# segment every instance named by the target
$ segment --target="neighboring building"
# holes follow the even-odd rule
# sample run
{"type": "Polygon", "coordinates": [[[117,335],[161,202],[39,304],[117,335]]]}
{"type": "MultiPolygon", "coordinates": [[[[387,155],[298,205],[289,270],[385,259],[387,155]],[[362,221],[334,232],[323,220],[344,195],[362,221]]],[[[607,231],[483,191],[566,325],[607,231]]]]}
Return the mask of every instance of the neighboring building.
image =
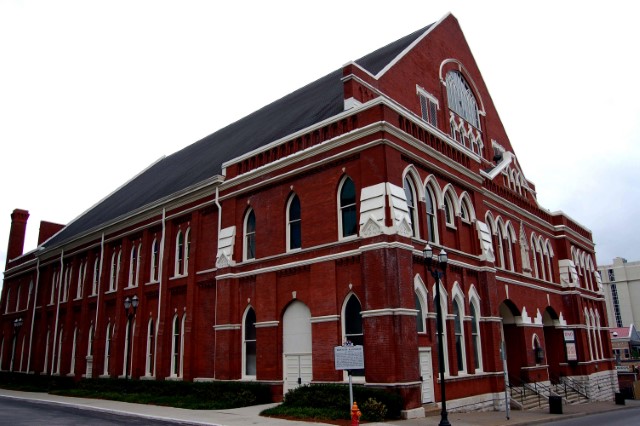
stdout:
{"type": "Polygon", "coordinates": [[[640,335],[632,323],[629,327],[615,328],[610,328],[610,333],[614,357],[617,364],[621,361],[627,361],[631,359],[639,359],[640,341],[640,335]]]}
{"type": "Polygon", "coordinates": [[[625,327],[630,324],[634,324],[636,328],[640,328],[640,262],[629,262],[625,259],[620,257],[613,258],[613,264],[597,266],[602,279],[602,283],[606,301],[607,309],[608,321],[611,327],[625,327]]]}
{"type": "MultiPolygon", "coordinates": [[[[422,403],[438,401],[435,286],[421,253],[427,244],[449,254],[449,267],[439,286],[443,295],[445,363],[448,406],[453,410],[492,409],[503,405],[504,389],[501,341],[506,340],[508,374],[517,381],[548,382],[567,376],[590,386],[592,399],[611,399],[617,383],[590,231],[561,212],[552,213],[537,204],[535,185],[527,180],[456,19],[450,15],[351,63],[154,164],[59,231],[54,224],[44,228],[38,249],[22,254],[27,211],[14,211],[2,300],[0,368],[38,373],[93,377],[127,377],[169,380],[243,380],[269,383],[277,395],[305,383],[345,382],[348,378],[334,367],[334,348],[347,340],[364,346],[365,370],[354,372],[357,382],[396,390],[404,396],[407,416],[422,414],[422,403]],[[135,317],[128,318],[124,300],[139,299],[135,317]],[[21,318],[25,324],[15,334],[13,323],[21,318]]],[[[544,138],[544,120],[531,125],[544,138]]],[[[546,120],[561,119],[547,113],[546,120]]]]}

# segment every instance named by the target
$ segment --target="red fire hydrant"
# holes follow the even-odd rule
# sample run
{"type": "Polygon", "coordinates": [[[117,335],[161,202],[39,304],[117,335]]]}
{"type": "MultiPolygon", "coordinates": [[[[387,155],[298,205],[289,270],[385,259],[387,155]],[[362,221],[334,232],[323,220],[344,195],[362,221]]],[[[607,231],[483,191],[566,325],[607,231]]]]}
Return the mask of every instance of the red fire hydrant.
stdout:
{"type": "Polygon", "coordinates": [[[354,401],[353,405],[351,409],[351,426],[357,426],[361,423],[359,423],[359,419],[362,415],[359,409],[358,408],[357,403],[354,401]]]}

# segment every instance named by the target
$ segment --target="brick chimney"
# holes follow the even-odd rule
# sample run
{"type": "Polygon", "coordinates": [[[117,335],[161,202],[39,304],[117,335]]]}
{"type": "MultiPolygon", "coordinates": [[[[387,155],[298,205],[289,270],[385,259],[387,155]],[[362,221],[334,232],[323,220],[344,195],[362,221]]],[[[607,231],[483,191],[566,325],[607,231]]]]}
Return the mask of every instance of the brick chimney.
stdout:
{"type": "Polygon", "coordinates": [[[8,264],[10,260],[17,258],[23,254],[27,223],[29,216],[28,211],[20,209],[15,209],[11,215],[12,220],[9,237],[6,260],[6,264],[8,264]]]}

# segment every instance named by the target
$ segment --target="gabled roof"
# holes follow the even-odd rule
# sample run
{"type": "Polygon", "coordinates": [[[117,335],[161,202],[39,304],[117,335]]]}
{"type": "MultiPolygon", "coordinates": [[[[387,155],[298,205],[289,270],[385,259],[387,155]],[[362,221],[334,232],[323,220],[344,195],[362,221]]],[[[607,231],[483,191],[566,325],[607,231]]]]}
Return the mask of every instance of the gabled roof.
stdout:
{"type": "MultiPolygon", "coordinates": [[[[47,247],[54,247],[68,240],[184,190],[222,174],[222,165],[226,162],[290,134],[336,115],[344,110],[344,96],[341,70],[339,69],[309,84],[167,157],[162,158],[71,222],[57,234],[43,244],[47,247]]],[[[355,62],[374,75],[394,60],[433,25],[431,24],[361,58],[355,62]]]]}
{"type": "Polygon", "coordinates": [[[344,110],[342,75],[342,70],[337,70],[307,85],[167,157],[162,158],[70,223],[61,231],[46,242],[45,247],[54,246],[64,241],[213,177],[222,174],[221,166],[225,162],[271,142],[340,113],[344,110]]]}

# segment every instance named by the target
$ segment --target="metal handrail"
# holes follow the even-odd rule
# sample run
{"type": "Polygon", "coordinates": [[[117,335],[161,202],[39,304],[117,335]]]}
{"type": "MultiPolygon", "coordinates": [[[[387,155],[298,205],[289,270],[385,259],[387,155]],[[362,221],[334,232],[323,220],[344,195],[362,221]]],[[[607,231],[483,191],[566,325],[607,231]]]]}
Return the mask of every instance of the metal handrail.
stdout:
{"type": "Polygon", "coordinates": [[[557,383],[564,387],[565,398],[567,398],[567,387],[585,398],[590,399],[589,394],[588,386],[577,381],[569,377],[565,376],[560,376],[562,377],[558,377],[557,383]]]}

